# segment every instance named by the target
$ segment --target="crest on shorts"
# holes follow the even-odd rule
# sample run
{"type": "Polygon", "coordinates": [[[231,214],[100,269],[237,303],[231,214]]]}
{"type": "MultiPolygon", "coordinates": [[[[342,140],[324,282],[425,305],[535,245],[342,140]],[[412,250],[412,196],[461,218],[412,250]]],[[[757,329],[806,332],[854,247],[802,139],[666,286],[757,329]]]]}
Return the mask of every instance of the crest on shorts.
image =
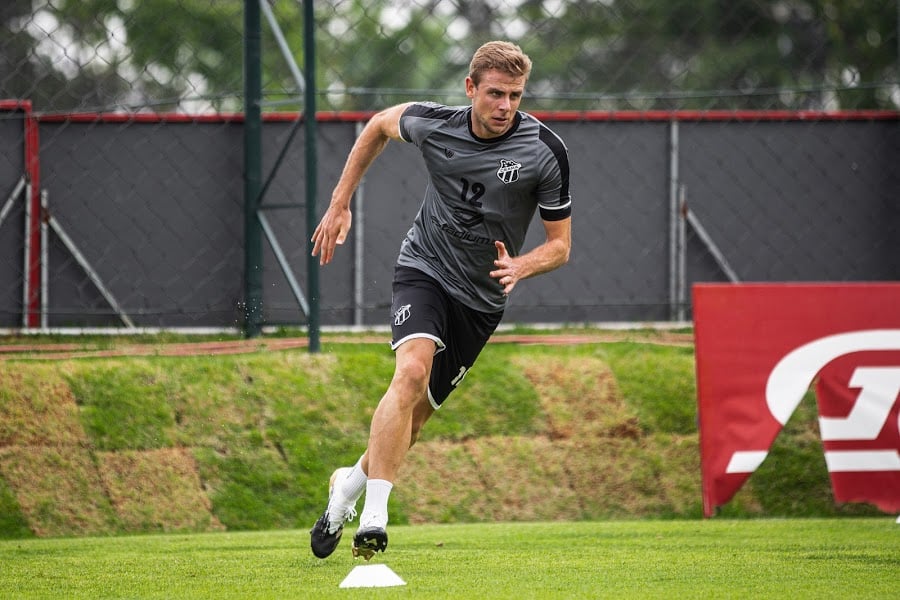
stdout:
{"type": "Polygon", "coordinates": [[[500,167],[497,172],[498,178],[505,184],[509,184],[518,180],[519,176],[519,171],[522,167],[521,163],[519,163],[513,160],[504,159],[500,159],[500,167]]]}
{"type": "Polygon", "coordinates": [[[399,326],[403,324],[410,316],[411,310],[411,304],[405,304],[400,307],[395,311],[394,316],[394,325],[399,326]]]}

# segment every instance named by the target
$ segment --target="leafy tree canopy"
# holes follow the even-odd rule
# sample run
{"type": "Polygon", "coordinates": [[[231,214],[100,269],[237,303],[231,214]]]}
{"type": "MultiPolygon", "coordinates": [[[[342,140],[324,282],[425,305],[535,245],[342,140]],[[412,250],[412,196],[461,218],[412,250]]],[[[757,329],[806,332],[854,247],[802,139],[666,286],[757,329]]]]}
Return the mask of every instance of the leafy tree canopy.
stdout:
{"type": "MultiPolygon", "coordinates": [[[[529,107],[551,109],[756,108],[897,108],[900,104],[896,0],[452,0],[343,0],[315,5],[317,80],[323,110],[367,110],[416,97],[464,101],[462,84],[472,50],[488,39],[509,39],[521,45],[536,61],[529,87],[529,107]]],[[[242,110],[244,1],[232,0],[6,0],[0,8],[0,96],[30,98],[39,110],[177,110],[196,112],[242,110]]],[[[262,71],[268,110],[301,108],[298,85],[269,25],[264,18],[262,71]]],[[[303,10],[298,0],[270,0],[269,4],[295,62],[303,65],[303,10]]]]}

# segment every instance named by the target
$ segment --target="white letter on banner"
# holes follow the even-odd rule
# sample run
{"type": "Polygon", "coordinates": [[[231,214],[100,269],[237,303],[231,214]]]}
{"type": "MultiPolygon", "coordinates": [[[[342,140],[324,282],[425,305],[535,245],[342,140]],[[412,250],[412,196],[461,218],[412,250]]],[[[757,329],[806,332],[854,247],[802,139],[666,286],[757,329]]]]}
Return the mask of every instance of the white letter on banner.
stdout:
{"type": "MultiPolygon", "coordinates": [[[[863,351],[900,350],[900,329],[879,329],[837,334],[820,338],[796,348],[784,356],[775,366],[769,376],[766,387],[766,400],[770,413],[781,425],[785,425],[805,394],[817,373],[832,360],[849,353],[863,351]]],[[[733,454],[726,469],[726,473],[752,473],[765,460],[768,450],[756,450],[738,451],[733,454]]],[[[877,382],[868,380],[868,375],[864,374],[860,385],[863,389],[856,404],[859,405],[866,387],[877,382]]],[[[834,457],[839,464],[846,458],[834,457]]],[[[825,426],[833,432],[834,423],[825,426]]],[[[834,421],[847,421],[848,419],[834,419],[834,421]]],[[[889,412],[892,402],[886,407],[889,412]]],[[[879,423],[884,424],[885,416],[879,423]]],[[[879,412],[884,406],[879,404],[879,412]]],[[[844,426],[839,424],[838,431],[844,426]]]]}
{"type": "Polygon", "coordinates": [[[883,329],[838,334],[824,337],[801,346],[784,356],[770,373],[766,388],[766,399],[770,412],[777,421],[784,425],[799,404],[816,374],[831,361],[845,354],[862,351],[900,350],[900,329],[883,329]]]}
{"type": "Polygon", "coordinates": [[[767,451],[739,451],[734,452],[726,468],[726,473],[751,473],[755,471],[765,459],[768,453],[767,451]]]}
{"type": "Polygon", "coordinates": [[[849,384],[850,388],[861,388],[858,398],[848,416],[844,418],[819,417],[822,441],[859,440],[872,440],[877,438],[888,418],[891,409],[900,391],[900,368],[859,367],[855,369],[849,384]]]}
{"type": "Polygon", "coordinates": [[[849,451],[826,451],[825,456],[827,468],[830,473],[844,472],[900,471],[900,453],[895,450],[875,450],[869,451],[863,450],[849,451]]]}

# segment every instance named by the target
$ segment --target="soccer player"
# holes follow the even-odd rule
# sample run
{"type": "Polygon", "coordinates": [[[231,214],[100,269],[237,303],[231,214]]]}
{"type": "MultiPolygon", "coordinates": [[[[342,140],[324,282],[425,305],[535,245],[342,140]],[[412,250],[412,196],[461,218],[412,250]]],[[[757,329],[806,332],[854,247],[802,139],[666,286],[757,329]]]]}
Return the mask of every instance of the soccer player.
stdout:
{"type": "Polygon", "coordinates": [[[356,502],[365,491],[364,505],[352,547],[353,555],[367,560],[387,547],[388,497],[404,457],[428,419],[463,380],[500,321],[508,298],[518,281],[556,269],[568,261],[571,244],[571,204],[567,147],[553,131],[529,114],[518,110],[533,63],[516,44],[494,40],[483,45],[474,53],[464,87],[472,105],[453,107],[427,102],[401,104],[376,113],[362,131],[351,150],[328,207],[312,237],[314,254],[324,266],[332,260],[337,245],[344,243],[351,225],[350,199],[368,168],[390,140],[416,144],[424,159],[429,178],[421,207],[400,248],[392,286],[392,345],[396,359],[393,377],[373,416],[366,450],[354,466],[338,468],[330,478],[328,506],[310,531],[312,552],[324,559],[337,547],[345,523],[356,515],[356,502]],[[547,236],[542,243],[522,254],[526,231],[537,209],[547,236]]]}

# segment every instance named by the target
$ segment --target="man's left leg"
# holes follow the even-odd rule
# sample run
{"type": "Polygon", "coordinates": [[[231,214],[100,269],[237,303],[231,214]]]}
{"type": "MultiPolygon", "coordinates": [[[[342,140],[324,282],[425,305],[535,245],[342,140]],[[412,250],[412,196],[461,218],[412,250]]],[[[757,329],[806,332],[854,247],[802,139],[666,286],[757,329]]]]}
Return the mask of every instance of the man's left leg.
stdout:
{"type": "Polygon", "coordinates": [[[353,556],[363,556],[367,561],[377,551],[384,551],[387,545],[386,527],[388,520],[388,499],[399,469],[408,450],[414,442],[419,431],[433,411],[428,400],[428,386],[435,346],[434,342],[427,338],[414,338],[403,343],[396,350],[396,364],[394,376],[387,391],[380,401],[372,418],[369,441],[366,452],[367,481],[365,503],[360,519],[360,527],[354,536],[353,545],[353,556]]]}

